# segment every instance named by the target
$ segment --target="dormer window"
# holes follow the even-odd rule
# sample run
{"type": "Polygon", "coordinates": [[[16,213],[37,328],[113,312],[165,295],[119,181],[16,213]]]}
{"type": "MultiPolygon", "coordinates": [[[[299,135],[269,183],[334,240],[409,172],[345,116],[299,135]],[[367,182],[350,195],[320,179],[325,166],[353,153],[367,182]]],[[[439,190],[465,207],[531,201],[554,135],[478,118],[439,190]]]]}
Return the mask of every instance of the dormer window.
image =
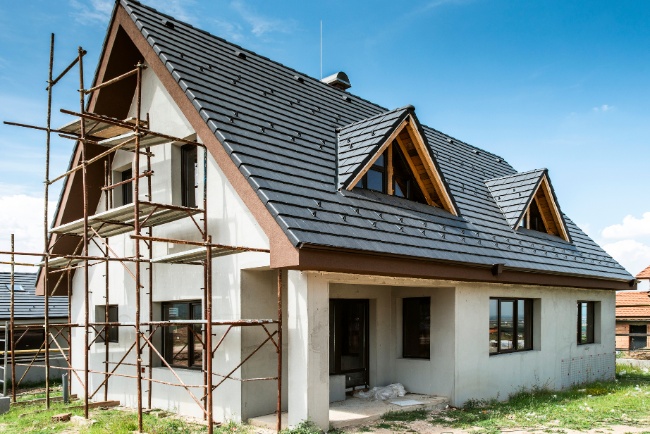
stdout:
{"type": "Polygon", "coordinates": [[[531,204],[528,210],[521,221],[521,227],[528,229],[535,230],[541,232],[547,233],[549,232],[544,223],[544,220],[538,206],[536,201],[534,200],[531,204]]]}
{"type": "Polygon", "coordinates": [[[412,105],[368,118],[338,130],[338,176],[339,188],[350,190],[354,188],[361,188],[399,197],[444,209],[454,215],[459,214],[429,145],[416,117],[412,105]]]}
{"type": "Polygon", "coordinates": [[[397,142],[393,142],[377,159],[362,178],[360,183],[360,187],[371,190],[404,198],[422,203],[428,203],[421,190],[407,163],[406,159],[397,142]]]}

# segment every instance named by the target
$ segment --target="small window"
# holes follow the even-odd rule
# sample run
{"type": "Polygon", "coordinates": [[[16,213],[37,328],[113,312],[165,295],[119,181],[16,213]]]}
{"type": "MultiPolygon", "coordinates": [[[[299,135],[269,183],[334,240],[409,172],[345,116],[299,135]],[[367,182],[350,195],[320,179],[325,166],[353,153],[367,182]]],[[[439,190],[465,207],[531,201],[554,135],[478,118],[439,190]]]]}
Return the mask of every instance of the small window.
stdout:
{"type": "MultiPolygon", "coordinates": [[[[202,365],[203,347],[202,324],[177,324],[163,327],[163,352],[167,363],[172,366],[177,367],[201,369],[202,365]]],[[[162,307],[163,310],[162,315],[164,321],[198,320],[202,320],[202,308],[201,301],[192,301],[190,302],[184,302],[164,303],[162,307]]]]}
{"type": "Polygon", "coordinates": [[[378,157],[378,158],[367,172],[362,179],[362,186],[367,189],[385,193],[386,191],[386,162],[385,153],[378,157]]]}
{"type": "MultiPolygon", "coordinates": [[[[105,337],[108,336],[108,343],[118,343],[119,339],[119,328],[115,326],[96,326],[99,333],[99,335],[96,342],[102,342],[106,343],[105,337]]],[[[105,305],[97,305],[95,308],[95,321],[101,323],[106,322],[105,309],[105,305]]],[[[109,305],[108,318],[108,322],[119,322],[119,311],[117,305],[109,305]]]]}
{"type": "Polygon", "coordinates": [[[403,347],[402,356],[405,358],[411,358],[430,359],[430,297],[422,297],[418,298],[403,298],[403,347]]]}
{"type": "Polygon", "coordinates": [[[196,207],[196,188],[198,187],[197,178],[197,146],[188,144],[181,147],[181,194],[182,206],[189,207],[196,207]]]}
{"type": "Polygon", "coordinates": [[[595,306],[595,302],[591,301],[579,301],[577,304],[578,310],[577,333],[577,340],[578,344],[589,344],[595,342],[594,331],[594,325],[595,321],[594,316],[595,306]]]}
{"type": "MultiPolygon", "coordinates": [[[[132,203],[133,203],[133,181],[130,181],[121,185],[122,201],[122,205],[126,205],[132,203]]],[[[121,172],[121,181],[125,181],[129,180],[133,178],[133,173],[132,169],[128,169],[121,172]]]]}
{"type": "Polygon", "coordinates": [[[533,299],[519,299],[491,298],[490,303],[489,332],[489,342],[490,354],[496,354],[530,350],[533,348],[532,337],[532,323],[533,299]]]}
{"type": "MultiPolygon", "coordinates": [[[[13,288],[14,290],[14,292],[19,291],[24,291],[24,287],[22,285],[18,284],[14,284],[13,288]]],[[[5,287],[8,291],[10,288],[10,284],[4,284],[5,287]]]]}
{"type": "Polygon", "coordinates": [[[426,200],[401,150],[399,146],[393,145],[393,191],[395,196],[406,198],[410,200],[422,203],[426,203],[426,200]]]}
{"type": "Polygon", "coordinates": [[[636,350],[643,349],[647,347],[648,334],[647,333],[647,324],[629,324],[629,335],[630,333],[629,342],[629,350],[636,350]]]}

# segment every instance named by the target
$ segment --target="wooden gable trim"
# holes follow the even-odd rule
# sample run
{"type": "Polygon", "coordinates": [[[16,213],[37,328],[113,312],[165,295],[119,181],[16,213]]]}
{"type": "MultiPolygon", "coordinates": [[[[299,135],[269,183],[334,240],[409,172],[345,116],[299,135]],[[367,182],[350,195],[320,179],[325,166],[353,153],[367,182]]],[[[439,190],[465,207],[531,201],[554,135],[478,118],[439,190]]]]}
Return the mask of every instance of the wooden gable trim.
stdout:
{"type": "Polygon", "coordinates": [[[526,227],[529,227],[530,205],[535,202],[540,212],[547,233],[558,236],[568,242],[572,242],[560,213],[548,180],[547,174],[543,174],[538,183],[523,213],[514,228],[518,228],[525,217],[526,221],[526,227]]]}
{"type": "MultiPolygon", "coordinates": [[[[397,143],[406,159],[410,169],[428,204],[442,208],[454,215],[457,216],[458,212],[445,186],[444,182],[416,125],[411,113],[400,124],[379,148],[366,164],[362,168],[349,184],[346,189],[351,190],[360,182],[363,177],[388,147],[394,142],[397,143]],[[417,167],[401,136],[405,131],[411,140],[424,169],[425,173],[432,184],[431,188],[427,188],[421,172],[417,167]],[[431,193],[432,187],[440,201],[438,203],[431,193]]],[[[387,194],[393,194],[391,183],[388,183],[387,194]]],[[[392,169],[391,164],[389,164],[387,172],[391,175],[392,169]]]]}
{"type": "Polygon", "coordinates": [[[362,168],[347,186],[346,190],[351,190],[360,182],[363,177],[367,172],[374,164],[377,160],[383,153],[386,149],[397,137],[401,131],[405,128],[406,124],[406,118],[390,135],[386,140],[375,153],[372,157],[362,168]]]}
{"type": "Polygon", "coordinates": [[[458,217],[458,211],[449,193],[445,187],[444,181],[438,170],[436,165],[431,156],[430,151],[418,129],[411,114],[407,117],[408,125],[408,131],[418,151],[419,156],[423,160],[424,166],[432,182],[434,188],[439,198],[441,199],[443,208],[454,215],[458,217]]]}

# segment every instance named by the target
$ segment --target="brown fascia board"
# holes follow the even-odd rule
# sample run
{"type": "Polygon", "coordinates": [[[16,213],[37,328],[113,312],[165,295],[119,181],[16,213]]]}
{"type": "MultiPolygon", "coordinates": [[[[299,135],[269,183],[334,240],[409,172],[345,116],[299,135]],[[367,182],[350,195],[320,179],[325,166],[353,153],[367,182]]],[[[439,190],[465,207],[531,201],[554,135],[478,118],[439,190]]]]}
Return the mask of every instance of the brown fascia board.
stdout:
{"type": "Polygon", "coordinates": [[[503,272],[497,276],[492,274],[492,266],[473,266],[466,264],[456,264],[439,262],[416,258],[402,257],[349,251],[333,250],[304,245],[299,251],[300,257],[299,265],[295,269],[306,271],[319,271],[395,277],[402,277],[459,281],[546,286],[588,289],[611,290],[632,289],[629,281],[619,281],[567,275],[530,272],[510,269],[504,266],[503,272]]]}

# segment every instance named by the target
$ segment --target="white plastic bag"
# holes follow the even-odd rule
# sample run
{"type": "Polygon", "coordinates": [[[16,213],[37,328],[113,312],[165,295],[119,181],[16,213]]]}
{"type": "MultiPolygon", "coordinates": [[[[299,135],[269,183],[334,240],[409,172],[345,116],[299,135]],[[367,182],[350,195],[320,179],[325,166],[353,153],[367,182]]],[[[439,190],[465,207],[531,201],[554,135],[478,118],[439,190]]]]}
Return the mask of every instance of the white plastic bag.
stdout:
{"type": "Polygon", "coordinates": [[[358,398],[373,400],[386,400],[405,396],[406,392],[404,387],[401,383],[397,383],[382,387],[374,387],[366,392],[360,391],[355,394],[358,398]]]}

